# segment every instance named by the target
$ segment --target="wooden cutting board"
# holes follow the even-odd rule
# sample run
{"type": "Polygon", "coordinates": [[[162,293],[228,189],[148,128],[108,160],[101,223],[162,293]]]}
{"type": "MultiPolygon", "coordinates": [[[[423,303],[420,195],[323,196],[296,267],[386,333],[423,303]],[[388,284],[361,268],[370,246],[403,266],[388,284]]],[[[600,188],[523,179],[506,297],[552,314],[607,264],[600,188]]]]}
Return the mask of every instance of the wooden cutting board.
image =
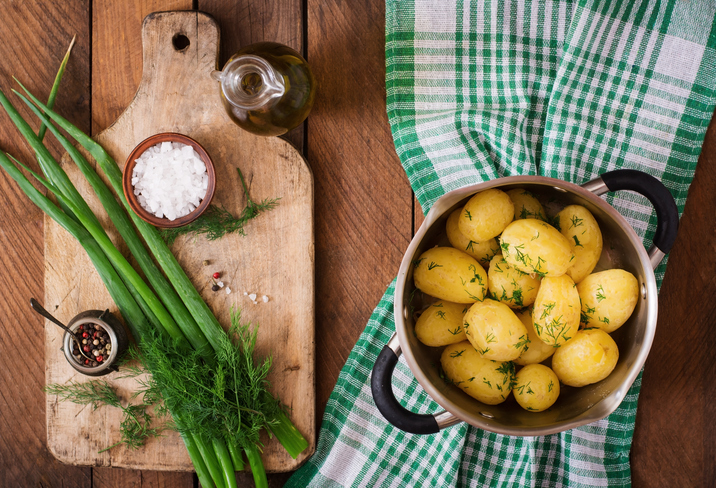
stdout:
{"type": "MultiPolygon", "coordinates": [[[[257,352],[273,356],[272,391],[291,408],[290,418],[309,442],[309,448],[294,461],[275,440],[266,440],[263,455],[266,471],[281,472],[296,469],[315,449],[313,179],[309,168],[299,152],[283,139],[256,137],[238,128],[223,111],[218,85],[209,75],[217,67],[219,28],[211,16],[195,11],[153,13],[143,23],[143,77],[135,98],[115,123],[96,138],[121,166],[137,144],[152,134],[169,131],[183,133],[197,140],[208,151],[216,167],[217,185],[214,201],[236,214],[247,204],[235,168],[239,166],[249,185],[252,199],[281,198],[279,207],[249,222],[245,237],[235,234],[210,243],[203,238],[179,238],[171,249],[225,329],[228,325],[231,306],[241,307],[244,319],[260,324],[257,352]],[[212,292],[210,275],[217,270],[232,293],[212,292]],[[190,46],[178,51],[174,45],[175,36],[186,36],[190,46]],[[243,292],[258,294],[256,305],[243,292]],[[266,304],[260,299],[264,294],[270,299],[266,304]]],[[[70,464],[157,470],[192,470],[192,466],[180,437],[172,431],[134,451],[121,446],[104,453],[97,452],[119,440],[120,410],[105,406],[95,411],[46,395],[48,449],[61,461],[70,464]]],[[[60,226],[45,218],[45,307],[65,323],[84,310],[108,308],[117,314],[117,310],[82,248],[60,226]]],[[[89,380],[70,367],[60,350],[62,331],[48,322],[45,326],[46,348],[46,383],[89,380]]],[[[109,220],[88,185],[66,156],[62,165],[105,225],[109,220]]],[[[125,402],[138,387],[135,379],[118,379],[118,372],[104,377],[117,387],[125,402]]]]}

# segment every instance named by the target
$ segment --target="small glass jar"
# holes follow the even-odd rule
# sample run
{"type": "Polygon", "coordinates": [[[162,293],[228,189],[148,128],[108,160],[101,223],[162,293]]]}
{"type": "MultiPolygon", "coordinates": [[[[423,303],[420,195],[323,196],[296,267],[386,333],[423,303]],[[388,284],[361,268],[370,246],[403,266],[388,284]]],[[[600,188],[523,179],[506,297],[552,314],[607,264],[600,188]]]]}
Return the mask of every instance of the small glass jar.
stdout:
{"type": "Polygon", "coordinates": [[[315,81],[307,63],[299,53],[289,47],[273,42],[261,42],[243,48],[228,60],[222,71],[214,70],[211,75],[214,79],[220,82],[222,100],[229,117],[242,128],[254,134],[265,136],[276,136],[284,134],[301,124],[307,117],[313,105],[315,93],[315,81]]]}
{"type": "Polygon", "coordinates": [[[119,320],[106,310],[88,310],[77,315],[68,323],[68,328],[74,332],[78,333],[80,325],[99,325],[108,334],[111,347],[109,356],[96,367],[88,366],[76,359],[72,353],[74,341],[69,333],[65,332],[63,339],[63,345],[62,350],[69,364],[80,373],[90,376],[102,376],[117,370],[117,362],[127,349],[129,344],[127,333],[119,320]]]}

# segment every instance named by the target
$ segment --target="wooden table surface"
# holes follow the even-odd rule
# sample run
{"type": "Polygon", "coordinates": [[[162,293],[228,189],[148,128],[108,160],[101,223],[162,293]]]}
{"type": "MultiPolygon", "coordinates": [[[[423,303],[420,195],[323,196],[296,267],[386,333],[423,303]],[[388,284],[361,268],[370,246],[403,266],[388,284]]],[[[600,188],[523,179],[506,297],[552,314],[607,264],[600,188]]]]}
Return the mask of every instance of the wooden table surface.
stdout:
{"type": "MultiPolygon", "coordinates": [[[[384,65],[384,0],[112,0],[38,1],[6,0],[0,3],[0,88],[7,93],[14,74],[34,92],[47,97],[56,69],[73,35],[77,34],[77,42],[55,107],[83,130],[95,134],[110,125],[131,101],[142,73],[140,28],[143,17],[152,11],[200,9],[216,17],[221,27],[221,63],[242,45],[265,40],[282,42],[305,54],[319,83],[317,102],[307,123],[287,136],[306,156],[315,178],[316,332],[317,426],[340,370],[382,293],[397,271],[401,257],[422,217],[395,151],[385,110],[384,65]]],[[[716,342],[712,317],[716,316],[716,124],[711,124],[659,299],[660,314],[655,342],[645,368],[631,459],[635,487],[716,486],[716,389],[716,342]]],[[[0,276],[4,290],[0,297],[0,487],[193,487],[198,483],[192,474],[75,467],[58,463],[46,447],[43,354],[42,337],[43,322],[28,306],[29,297],[43,297],[43,217],[3,172],[0,176],[0,276]]],[[[31,154],[3,112],[0,116],[0,148],[31,161],[31,154]]],[[[282,486],[288,474],[269,475],[270,486],[282,486]]],[[[59,155],[59,146],[52,140],[52,150],[59,155]]]]}

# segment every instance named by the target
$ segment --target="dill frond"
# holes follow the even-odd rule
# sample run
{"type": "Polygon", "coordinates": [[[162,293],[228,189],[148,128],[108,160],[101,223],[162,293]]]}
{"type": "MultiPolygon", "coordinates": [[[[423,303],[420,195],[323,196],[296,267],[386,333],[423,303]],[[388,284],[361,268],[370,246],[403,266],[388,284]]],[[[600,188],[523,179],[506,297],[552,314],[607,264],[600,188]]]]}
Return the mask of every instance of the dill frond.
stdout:
{"type": "Polygon", "coordinates": [[[121,408],[121,403],[119,397],[109,383],[103,380],[95,380],[87,382],[71,382],[67,384],[50,384],[45,387],[45,392],[59,397],[63,400],[82,405],[91,405],[94,411],[102,405],[108,405],[121,408]]]}
{"type": "Polygon", "coordinates": [[[258,329],[250,324],[242,324],[240,312],[231,310],[232,325],[227,334],[221,337],[221,345],[216,354],[216,364],[212,366],[203,361],[199,353],[178,350],[174,344],[158,336],[142,342],[139,360],[150,374],[143,384],[144,398],[161,398],[163,408],[171,412],[176,422],[175,426],[181,433],[226,440],[243,448],[261,445],[259,435],[262,429],[269,429],[276,421],[277,415],[282,409],[281,403],[270,395],[267,377],[271,367],[271,357],[256,358],[254,354],[258,329]]]}
{"type": "Polygon", "coordinates": [[[180,236],[185,234],[204,235],[210,241],[216,240],[228,234],[236,232],[243,236],[245,235],[244,227],[246,223],[260,214],[272,210],[278,206],[280,198],[266,199],[256,204],[250,197],[247,186],[239,167],[237,169],[248,204],[237,218],[223,207],[211,204],[201,216],[194,221],[182,227],[160,230],[162,237],[169,246],[180,236]]]}
{"type": "Polygon", "coordinates": [[[72,382],[63,385],[59,384],[50,384],[45,387],[46,392],[57,396],[61,399],[82,405],[91,405],[94,410],[106,404],[123,410],[123,417],[119,428],[121,440],[110,446],[97,452],[101,453],[124,443],[129,449],[136,449],[142,446],[148,438],[159,436],[163,428],[157,428],[153,426],[151,417],[147,410],[150,405],[145,402],[123,406],[119,397],[116,392],[108,382],[103,380],[93,380],[85,383],[72,382]]]}

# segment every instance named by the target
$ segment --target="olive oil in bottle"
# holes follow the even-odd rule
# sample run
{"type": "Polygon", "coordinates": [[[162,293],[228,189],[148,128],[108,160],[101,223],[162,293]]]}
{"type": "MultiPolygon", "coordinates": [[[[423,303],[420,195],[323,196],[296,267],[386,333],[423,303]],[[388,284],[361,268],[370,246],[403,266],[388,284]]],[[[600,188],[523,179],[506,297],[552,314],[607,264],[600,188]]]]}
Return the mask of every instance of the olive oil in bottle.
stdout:
{"type": "Polygon", "coordinates": [[[220,82],[222,100],[229,117],[242,128],[254,134],[266,136],[276,136],[284,134],[302,123],[312,108],[315,92],[315,81],[306,61],[294,50],[281,44],[270,42],[261,42],[243,48],[228,60],[222,71],[214,71],[211,77],[220,82]]]}

